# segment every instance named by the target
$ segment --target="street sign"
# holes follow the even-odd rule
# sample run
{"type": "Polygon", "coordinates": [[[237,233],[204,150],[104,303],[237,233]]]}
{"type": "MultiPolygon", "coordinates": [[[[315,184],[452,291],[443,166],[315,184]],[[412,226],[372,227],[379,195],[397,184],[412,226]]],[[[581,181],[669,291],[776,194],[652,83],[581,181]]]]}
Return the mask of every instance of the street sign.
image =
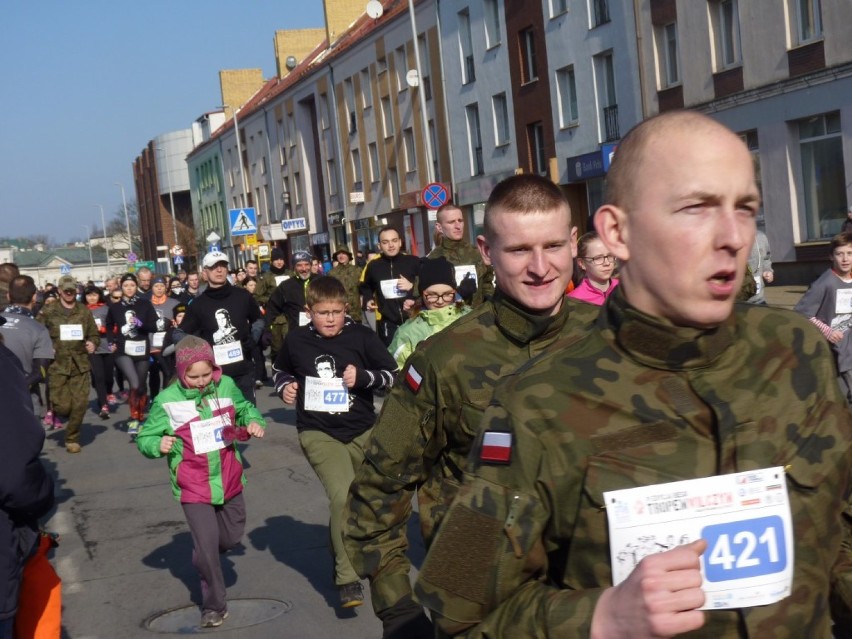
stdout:
{"type": "Polygon", "coordinates": [[[177,245],[173,245],[170,250],[170,253],[174,256],[179,256],[183,254],[183,249],[181,246],[177,245]]]}
{"type": "Polygon", "coordinates": [[[137,261],[136,266],[137,270],[146,267],[153,271],[156,267],[155,261],[137,261]]]}
{"type": "Polygon", "coordinates": [[[69,275],[71,272],[71,266],[66,264],[64,264],[60,266],[60,271],[61,275],[69,275]]]}
{"type": "Polygon", "coordinates": [[[259,257],[269,257],[270,253],[270,248],[268,244],[263,243],[258,245],[257,252],[259,257]]]}
{"type": "Polygon", "coordinates": [[[242,209],[229,209],[230,229],[231,236],[240,236],[257,234],[257,220],[255,208],[244,208],[242,209]]]}
{"type": "Polygon", "coordinates": [[[253,235],[247,235],[246,238],[246,245],[251,246],[256,246],[258,243],[257,235],[255,234],[251,234],[253,235]]]}
{"type": "Polygon", "coordinates": [[[217,243],[218,244],[213,244],[209,245],[208,250],[208,252],[221,252],[221,248],[219,244],[217,243]]]}
{"type": "Polygon", "coordinates": [[[216,244],[221,238],[215,231],[211,231],[206,237],[207,242],[210,244],[216,244]]]}
{"type": "Polygon", "coordinates": [[[136,253],[131,251],[127,255],[127,262],[132,263],[136,262],[138,259],[138,257],[136,253]]]}
{"type": "Polygon", "coordinates": [[[184,258],[180,255],[175,255],[173,259],[174,264],[176,265],[180,265],[184,263],[184,258]]]}
{"type": "Polygon", "coordinates": [[[426,185],[421,192],[421,200],[429,209],[438,209],[449,201],[449,193],[446,187],[440,183],[431,183],[426,185]]]}

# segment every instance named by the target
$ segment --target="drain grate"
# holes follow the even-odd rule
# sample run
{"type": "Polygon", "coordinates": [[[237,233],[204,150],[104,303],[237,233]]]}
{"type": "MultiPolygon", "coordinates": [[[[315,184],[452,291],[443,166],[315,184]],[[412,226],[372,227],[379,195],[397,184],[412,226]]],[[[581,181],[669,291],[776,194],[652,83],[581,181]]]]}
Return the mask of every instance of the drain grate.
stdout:
{"type": "Polygon", "coordinates": [[[244,628],[262,624],[289,612],[292,608],[292,603],[273,599],[229,599],[227,603],[229,615],[223,624],[217,628],[211,628],[203,629],[199,627],[201,613],[198,606],[191,605],[159,612],[146,619],[143,623],[143,627],[152,632],[164,634],[203,634],[224,630],[244,628]]]}

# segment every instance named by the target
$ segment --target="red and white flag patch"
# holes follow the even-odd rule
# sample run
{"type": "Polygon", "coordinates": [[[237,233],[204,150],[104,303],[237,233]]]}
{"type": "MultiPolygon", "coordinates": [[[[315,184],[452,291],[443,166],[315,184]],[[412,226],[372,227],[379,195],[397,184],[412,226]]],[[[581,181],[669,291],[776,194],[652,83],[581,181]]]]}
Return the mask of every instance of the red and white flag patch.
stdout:
{"type": "Polygon", "coordinates": [[[480,460],[486,462],[508,464],[511,458],[512,434],[509,432],[488,431],[484,433],[482,446],[480,454],[480,460]]]}
{"type": "Polygon", "coordinates": [[[405,379],[406,383],[412,392],[417,393],[422,383],[422,376],[413,366],[409,366],[406,373],[405,379]]]}

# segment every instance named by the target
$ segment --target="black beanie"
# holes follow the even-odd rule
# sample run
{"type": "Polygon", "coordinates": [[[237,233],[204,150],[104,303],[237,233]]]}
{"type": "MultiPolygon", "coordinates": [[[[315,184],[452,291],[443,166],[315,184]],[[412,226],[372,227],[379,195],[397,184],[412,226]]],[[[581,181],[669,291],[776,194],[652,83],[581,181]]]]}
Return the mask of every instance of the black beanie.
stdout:
{"type": "Polygon", "coordinates": [[[432,259],[426,259],[422,260],[419,274],[419,289],[421,293],[433,285],[438,284],[443,284],[449,286],[454,289],[456,288],[455,271],[454,267],[444,256],[432,259]]]}

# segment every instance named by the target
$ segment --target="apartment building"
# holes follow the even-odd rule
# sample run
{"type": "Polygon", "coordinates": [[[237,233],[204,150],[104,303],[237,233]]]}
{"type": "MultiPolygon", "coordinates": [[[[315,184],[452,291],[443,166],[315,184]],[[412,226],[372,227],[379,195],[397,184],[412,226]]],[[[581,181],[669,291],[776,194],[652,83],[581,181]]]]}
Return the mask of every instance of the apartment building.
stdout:
{"type": "Polygon", "coordinates": [[[652,0],[641,3],[638,16],[643,95],[649,114],[681,107],[705,112],[740,133],[752,151],[761,185],[764,206],[758,223],[764,226],[771,245],[777,282],[807,282],[826,267],[829,239],[839,231],[852,197],[852,7],[847,0],[779,0],[775,3],[738,0],[652,0]]]}

